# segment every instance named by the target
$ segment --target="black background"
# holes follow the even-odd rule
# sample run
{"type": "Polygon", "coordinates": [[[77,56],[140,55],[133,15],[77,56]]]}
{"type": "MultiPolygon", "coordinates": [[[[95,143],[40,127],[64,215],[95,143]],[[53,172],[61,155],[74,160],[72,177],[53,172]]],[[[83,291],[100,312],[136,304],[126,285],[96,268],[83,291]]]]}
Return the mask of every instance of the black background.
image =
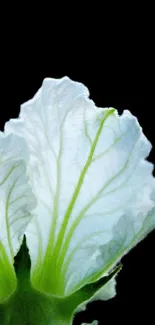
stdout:
{"type": "MultiPolygon", "coordinates": [[[[78,60],[74,61],[69,65],[61,57],[57,60],[51,56],[51,60],[45,65],[46,57],[42,62],[42,58],[37,59],[37,52],[34,57],[30,47],[28,57],[21,52],[15,60],[13,56],[7,60],[3,67],[7,69],[1,90],[0,125],[2,131],[4,124],[8,119],[18,116],[20,104],[26,101],[32,97],[41,85],[42,80],[46,77],[58,78],[67,75],[74,80],[82,82],[90,89],[90,96],[95,102],[97,106],[104,107],[108,106],[115,107],[120,113],[125,109],[129,109],[132,113],[138,117],[139,121],[143,128],[144,132],[151,142],[155,144],[154,131],[151,125],[152,116],[143,93],[138,91],[132,92],[130,88],[126,86],[126,91],[117,85],[117,75],[114,81],[111,75],[111,81],[105,77],[105,72],[106,64],[96,67],[90,63],[90,65],[84,58],[83,66],[79,67],[78,60]],[[17,61],[20,56],[20,62],[17,61]]],[[[113,299],[106,302],[96,302],[89,305],[86,311],[76,316],[73,324],[78,325],[85,321],[90,322],[95,319],[99,320],[99,324],[112,324],[115,320],[115,323],[124,324],[132,322],[139,325],[142,321],[148,324],[154,324],[155,266],[154,267],[155,232],[152,232],[147,238],[122,259],[123,268],[117,279],[117,296],[113,299]]],[[[153,148],[149,160],[155,163],[155,151],[153,148]]]]}

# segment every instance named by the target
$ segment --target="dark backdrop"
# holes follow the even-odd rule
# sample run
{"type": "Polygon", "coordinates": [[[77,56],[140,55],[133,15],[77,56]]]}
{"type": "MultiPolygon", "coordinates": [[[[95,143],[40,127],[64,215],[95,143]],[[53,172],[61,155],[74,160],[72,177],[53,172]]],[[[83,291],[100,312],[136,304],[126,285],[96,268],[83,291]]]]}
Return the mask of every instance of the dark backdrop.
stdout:
{"type": "MultiPolygon", "coordinates": [[[[65,62],[50,60],[48,67],[44,67],[37,61],[37,57],[32,59],[31,64],[27,61],[26,55],[22,61],[22,54],[20,62],[12,60],[11,65],[12,68],[6,73],[1,90],[0,125],[2,131],[4,124],[8,119],[18,116],[20,104],[29,99],[33,96],[40,86],[43,78],[48,77],[58,78],[67,75],[74,80],[83,82],[90,89],[90,97],[95,101],[96,105],[101,107],[110,106],[115,107],[120,113],[125,109],[129,109],[133,114],[137,116],[144,130],[144,132],[151,142],[155,144],[154,135],[154,131],[151,125],[152,116],[143,93],[137,92],[132,93],[130,87],[126,87],[126,92],[123,88],[119,88],[117,84],[117,79],[115,79],[115,87],[113,81],[104,79],[104,68],[98,69],[95,73],[91,73],[91,66],[87,73],[85,69],[76,67],[77,62],[73,62],[72,67],[68,67],[65,62]]],[[[86,321],[90,322],[95,319],[99,319],[99,324],[113,324],[113,322],[121,324],[131,323],[134,324],[139,324],[143,321],[148,324],[154,324],[155,267],[154,263],[155,239],[155,232],[153,232],[126,256],[122,259],[123,269],[117,279],[117,296],[113,299],[106,302],[96,302],[89,305],[86,311],[76,316],[74,324],[80,325],[82,321],[86,321]]],[[[152,150],[149,160],[155,163],[155,150],[152,150]]],[[[32,55],[29,52],[29,57],[32,55]]],[[[10,66],[10,62],[7,62],[10,66]]]]}

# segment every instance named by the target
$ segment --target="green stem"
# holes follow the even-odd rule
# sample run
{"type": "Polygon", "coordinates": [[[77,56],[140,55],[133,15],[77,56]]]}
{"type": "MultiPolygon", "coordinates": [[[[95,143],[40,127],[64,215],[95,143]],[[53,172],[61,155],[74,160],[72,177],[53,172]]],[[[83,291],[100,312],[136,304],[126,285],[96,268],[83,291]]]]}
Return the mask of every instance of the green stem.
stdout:
{"type": "Polygon", "coordinates": [[[0,305],[0,325],[72,325],[73,321],[74,315],[77,309],[81,304],[85,304],[113,277],[117,274],[120,269],[120,266],[116,267],[111,274],[107,276],[100,279],[94,283],[91,283],[86,285],[69,296],[60,298],[58,297],[39,292],[33,288],[30,279],[30,260],[27,249],[25,239],[20,251],[17,256],[15,262],[15,267],[17,279],[17,288],[13,295],[4,303],[0,305]]]}
{"type": "Polygon", "coordinates": [[[15,264],[17,279],[18,282],[16,291],[14,293],[6,302],[0,305],[0,325],[71,325],[73,317],[73,311],[70,306],[67,308],[66,298],[62,299],[44,294],[37,291],[32,287],[30,279],[30,262],[28,253],[25,241],[24,241],[20,252],[17,256],[15,264]]]}

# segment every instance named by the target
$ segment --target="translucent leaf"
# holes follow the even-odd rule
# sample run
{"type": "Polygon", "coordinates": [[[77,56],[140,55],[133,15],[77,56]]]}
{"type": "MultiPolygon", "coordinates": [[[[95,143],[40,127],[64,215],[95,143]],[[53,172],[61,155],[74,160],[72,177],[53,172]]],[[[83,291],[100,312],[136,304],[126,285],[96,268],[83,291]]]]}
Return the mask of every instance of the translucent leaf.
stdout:
{"type": "MultiPolygon", "coordinates": [[[[22,105],[20,119],[10,121],[6,126],[6,132],[12,132],[22,135],[27,141],[30,153],[30,162],[28,166],[28,171],[31,184],[37,198],[37,207],[34,212],[34,217],[26,231],[27,241],[30,252],[32,265],[31,274],[32,283],[38,290],[60,296],[68,295],[89,282],[95,281],[98,276],[103,276],[103,271],[108,273],[110,269],[135,242],[141,228],[145,229],[145,225],[148,213],[154,205],[151,195],[154,184],[152,173],[153,165],[145,160],[151,149],[151,145],[142,132],[137,120],[130,112],[126,111],[120,117],[114,108],[98,109],[88,97],[89,93],[86,87],[65,77],[59,80],[51,79],[45,79],[41,88],[33,99],[22,105]],[[121,242],[120,246],[114,244],[121,242]],[[141,199],[142,205],[138,204],[141,199]]],[[[149,229],[155,226],[149,221],[149,229]]]]}

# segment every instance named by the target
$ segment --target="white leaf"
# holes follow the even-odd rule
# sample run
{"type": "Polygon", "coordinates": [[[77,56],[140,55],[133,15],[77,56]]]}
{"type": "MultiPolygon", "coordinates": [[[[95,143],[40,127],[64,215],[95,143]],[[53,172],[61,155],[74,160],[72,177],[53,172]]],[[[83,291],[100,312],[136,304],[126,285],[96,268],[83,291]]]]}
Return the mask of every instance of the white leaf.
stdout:
{"type": "Polygon", "coordinates": [[[1,281],[0,290],[0,301],[6,298],[15,289],[16,281],[13,267],[14,257],[19,249],[26,227],[30,219],[30,212],[32,207],[34,207],[34,202],[26,174],[26,170],[25,161],[27,161],[28,154],[26,142],[21,138],[20,138],[15,135],[10,135],[6,136],[0,131],[0,283],[1,281]]]}
{"type": "Polygon", "coordinates": [[[146,215],[145,219],[141,219],[141,215],[137,216],[139,220],[138,224],[136,219],[135,221],[133,214],[123,215],[118,222],[116,226],[113,227],[113,236],[109,243],[100,246],[99,250],[100,252],[98,255],[97,260],[96,267],[94,267],[94,274],[91,273],[91,276],[88,281],[94,282],[102,276],[109,273],[113,268],[127,252],[131,249],[140,241],[145,238],[148,233],[152,231],[155,227],[155,207],[146,215]]]}
{"type": "Polygon", "coordinates": [[[126,111],[121,116],[112,108],[103,109],[95,107],[94,103],[87,98],[89,94],[86,87],[65,77],[59,80],[51,79],[45,79],[42,87],[33,99],[22,105],[20,119],[10,121],[6,126],[6,133],[14,132],[24,136],[28,144],[30,153],[30,161],[28,169],[31,184],[38,201],[38,205],[34,212],[34,218],[27,230],[26,235],[32,263],[31,276],[33,285],[39,290],[62,296],[68,295],[95,278],[98,274],[102,275],[103,270],[109,271],[108,261],[104,256],[108,255],[109,263],[113,260],[113,251],[104,252],[104,249],[110,247],[116,236],[118,241],[126,240],[128,247],[132,246],[134,228],[134,239],[144,223],[148,213],[152,208],[154,204],[150,196],[154,182],[152,175],[153,166],[145,160],[151,149],[151,144],[143,134],[136,118],[132,116],[130,112],[126,111]],[[143,207],[138,204],[140,196],[143,198],[143,207]],[[129,222],[130,226],[127,234],[126,229],[129,222]],[[115,230],[119,226],[120,230],[117,234],[115,230]]]}

